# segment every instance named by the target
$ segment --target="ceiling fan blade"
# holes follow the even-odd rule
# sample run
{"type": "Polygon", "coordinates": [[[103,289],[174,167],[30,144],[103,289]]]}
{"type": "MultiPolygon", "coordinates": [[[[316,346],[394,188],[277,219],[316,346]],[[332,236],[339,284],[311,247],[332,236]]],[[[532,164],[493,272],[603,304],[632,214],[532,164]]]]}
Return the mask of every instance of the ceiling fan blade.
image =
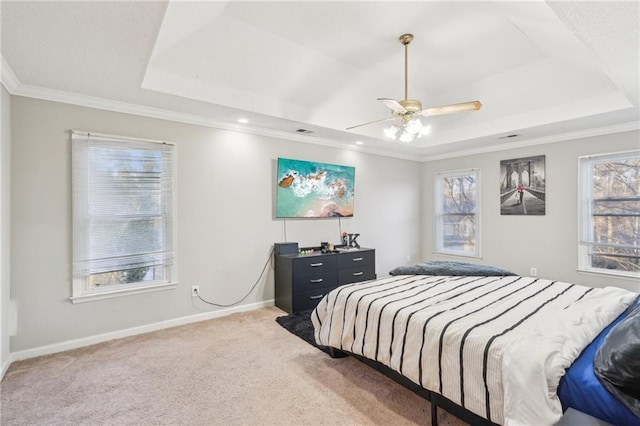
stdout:
{"type": "Polygon", "coordinates": [[[392,99],[386,98],[379,98],[376,100],[380,101],[393,111],[399,114],[403,114],[407,112],[407,109],[401,105],[398,101],[392,99]]]}
{"type": "Polygon", "coordinates": [[[483,105],[478,101],[470,101],[472,102],[467,102],[436,107],[424,109],[417,114],[424,116],[430,116],[450,114],[468,111],[472,111],[479,110],[483,105]]]}
{"type": "Polygon", "coordinates": [[[386,118],[370,122],[357,125],[346,128],[346,130],[350,130],[355,128],[364,126],[372,124],[378,123],[395,120],[398,118],[396,117],[390,117],[386,118]]]}

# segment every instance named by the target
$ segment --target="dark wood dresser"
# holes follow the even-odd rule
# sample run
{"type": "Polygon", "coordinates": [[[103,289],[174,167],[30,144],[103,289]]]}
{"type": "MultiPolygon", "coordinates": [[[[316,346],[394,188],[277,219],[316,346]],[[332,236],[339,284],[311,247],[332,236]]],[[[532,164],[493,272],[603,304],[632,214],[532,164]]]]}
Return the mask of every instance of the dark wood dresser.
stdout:
{"type": "Polygon", "coordinates": [[[317,305],[322,297],[335,288],[341,285],[375,279],[375,249],[360,248],[362,249],[323,254],[297,254],[275,255],[275,305],[286,312],[291,313],[312,309],[317,305]]]}

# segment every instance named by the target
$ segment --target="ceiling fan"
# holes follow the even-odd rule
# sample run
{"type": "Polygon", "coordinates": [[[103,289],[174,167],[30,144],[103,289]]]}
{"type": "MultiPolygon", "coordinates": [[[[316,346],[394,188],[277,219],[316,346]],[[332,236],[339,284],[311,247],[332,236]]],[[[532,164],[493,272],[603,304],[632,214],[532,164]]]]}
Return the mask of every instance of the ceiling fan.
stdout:
{"type": "Polygon", "coordinates": [[[385,135],[392,139],[398,139],[403,142],[409,142],[413,140],[417,137],[421,137],[425,130],[418,116],[430,116],[450,114],[462,112],[479,110],[483,105],[478,101],[474,101],[428,108],[422,109],[422,103],[418,100],[408,99],[408,46],[413,39],[413,34],[404,34],[399,37],[399,41],[404,45],[405,55],[405,67],[404,100],[397,101],[393,99],[385,98],[377,98],[391,110],[392,116],[390,117],[370,122],[349,127],[345,130],[350,130],[359,127],[376,123],[391,121],[400,119],[400,123],[389,128],[385,129],[385,135]]]}

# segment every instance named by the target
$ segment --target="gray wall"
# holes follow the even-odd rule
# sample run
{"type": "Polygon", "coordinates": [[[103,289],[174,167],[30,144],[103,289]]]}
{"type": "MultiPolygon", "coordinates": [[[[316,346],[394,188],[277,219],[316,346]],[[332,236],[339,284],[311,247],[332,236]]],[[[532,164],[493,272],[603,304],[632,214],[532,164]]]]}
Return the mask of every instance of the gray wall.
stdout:
{"type": "Polygon", "coordinates": [[[10,137],[11,97],[4,87],[0,85],[0,95],[1,99],[0,110],[0,191],[1,195],[0,202],[0,379],[4,370],[8,366],[10,355],[9,320],[10,280],[10,137]]]}
{"type": "Polygon", "coordinates": [[[456,260],[452,258],[434,254],[433,209],[433,174],[439,171],[479,168],[481,172],[481,262],[510,269],[520,275],[529,275],[531,267],[536,267],[540,277],[570,282],[594,287],[617,286],[640,292],[640,283],[636,280],[617,278],[577,272],[578,258],[578,156],[638,149],[640,145],[640,131],[628,132],[573,140],[424,163],[422,180],[424,184],[423,199],[424,220],[422,254],[425,259],[456,260]],[[546,216],[501,216],[499,196],[499,161],[536,155],[546,155],[546,216]]]}
{"type": "MultiPolygon", "coordinates": [[[[395,265],[419,259],[421,227],[420,184],[421,164],[414,162],[387,158],[358,152],[215,129],[20,97],[11,97],[11,188],[12,192],[11,241],[11,293],[18,306],[17,336],[11,338],[11,352],[19,351],[197,314],[214,309],[190,298],[190,286],[199,285],[202,296],[222,303],[232,302],[242,297],[257,279],[273,244],[284,240],[284,222],[273,218],[273,200],[275,192],[275,161],[279,157],[352,165],[356,168],[355,218],[342,220],[342,230],[361,233],[360,244],[377,249],[377,273],[384,276],[395,265]],[[178,170],[178,289],[92,302],[73,304],[68,301],[71,289],[71,177],[69,133],[73,129],[177,142],[178,170]]],[[[320,241],[338,242],[339,229],[337,219],[318,220],[287,220],[286,227],[287,239],[305,245],[318,245],[320,241]]],[[[273,275],[272,270],[243,304],[273,300],[273,275]]]]}
{"type": "MultiPolygon", "coordinates": [[[[18,305],[17,335],[10,338],[11,353],[208,312],[215,309],[190,298],[190,285],[199,285],[202,296],[225,304],[241,298],[255,282],[274,242],[287,240],[315,246],[321,241],[338,241],[339,228],[337,220],[274,220],[273,209],[276,158],[284,157],[356,166],[356,217],[341,220],[342,230],[361,233],[360,244],[377,249],[377,272],[380,277],[397,265],[442,257],[433,255],[433,172],[474,167],[481,168],[482,190],[482,263],[498,265],[528,276],[530,266],[537,267],[539,276],[594,286],[615,285],[640,291],[638,282],[577,273],[577,156],[637,148],[638,131],[430,162],[424,164],[314,145],[26,98],[9,96],[2,90],[2,219],[2,362],[8,359],[7,337],[8,275],[10,269],[11,297],[18,305]],[[71,206],[70,129],[174,141],[178,147],[178,286],[175,290],[76,304],[69,303],[71,288],[71,206]],[[546,155],[547,213],[544,217],[499,216],[499,160],[541,154],[546,155]],[[11,231],[10,264],[7,243],[9,218],[11,231]],[[8,169],[9,135],[10,139],[11,176],[9,182],[8,169]]],[[[270,301],[273,297],[273,275],[272,270],[243,304],[270,301]]]]}

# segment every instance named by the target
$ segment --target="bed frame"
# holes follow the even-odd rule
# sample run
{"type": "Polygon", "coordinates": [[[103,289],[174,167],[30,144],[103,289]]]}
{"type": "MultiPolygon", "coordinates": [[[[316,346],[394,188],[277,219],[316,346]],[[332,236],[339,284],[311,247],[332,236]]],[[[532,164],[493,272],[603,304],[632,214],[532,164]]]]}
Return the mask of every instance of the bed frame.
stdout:
{"type": "Polygon", "coordinates": [[[439,407],[453,415],[459,419],[473,426],[500,426],[460,406],[447,398],[436,392],[430,391],[422,387],[381,363],[358,355],[335,348],[329,346],[329,353],[332,358],[341,358],[351,356],[383,374],[426,400],[430,401],[431,411],[431,426],[438,426],[437,409],[439,407]]]}

